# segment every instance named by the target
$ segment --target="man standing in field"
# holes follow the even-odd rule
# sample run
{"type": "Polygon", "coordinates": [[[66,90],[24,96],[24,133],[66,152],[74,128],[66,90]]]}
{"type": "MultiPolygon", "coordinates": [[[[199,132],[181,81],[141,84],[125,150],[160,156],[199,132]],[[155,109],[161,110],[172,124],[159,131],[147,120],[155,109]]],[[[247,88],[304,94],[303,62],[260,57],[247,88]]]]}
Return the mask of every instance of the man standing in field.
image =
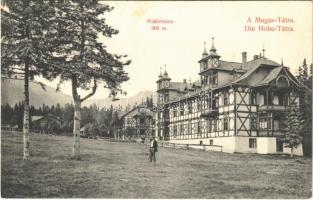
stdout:
{"type": "Polygon", "coordinates": [[[158,144],[155,138],[156,137],[154,137],[150,139],[150,157],[149,155],[150,159],[150,162],[152,162],[152,159],[155,163],[156,161],[156,153],[158,150],[158,144]]]}

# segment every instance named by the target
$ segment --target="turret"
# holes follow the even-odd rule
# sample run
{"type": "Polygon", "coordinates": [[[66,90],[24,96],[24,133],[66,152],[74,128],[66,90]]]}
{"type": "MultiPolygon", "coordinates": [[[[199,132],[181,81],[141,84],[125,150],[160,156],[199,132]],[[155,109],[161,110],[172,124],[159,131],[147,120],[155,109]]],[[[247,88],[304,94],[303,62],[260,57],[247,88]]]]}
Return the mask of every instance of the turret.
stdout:
{"type": "Polygon", "coordinates": [[[214,45],[214,37],[212,37],[212,43],[211,47],[209,51],[209,53],[207,53],[205,45],[206,44],[204,41],[204,50],[202,54],[202,59],[199,61],[200,65],[200,72],[202,72],[208,69],[209,68],[213,67],[217,67],[219,63],[219,60],[220,56],[216,53],[217,50],[214,45]]]}

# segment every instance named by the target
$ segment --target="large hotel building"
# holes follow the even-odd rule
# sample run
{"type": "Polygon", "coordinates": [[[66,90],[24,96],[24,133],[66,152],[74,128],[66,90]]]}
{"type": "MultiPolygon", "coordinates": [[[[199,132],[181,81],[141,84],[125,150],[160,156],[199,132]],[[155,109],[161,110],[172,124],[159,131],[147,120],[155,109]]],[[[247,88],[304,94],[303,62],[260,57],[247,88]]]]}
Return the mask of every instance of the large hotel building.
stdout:
{"type": "MultiPolygon", "coordinates": [[[[242,52],[242,63],[221,60],[214,45],[214,41],[212,37],[212,45],[208,53],[205,48],[199,61],[200,69],[199,75],[201,80],[193,83],[184,80],[183,82],[172,82],[169,74],[165,71],[159,75],[157,82],[157,103],[156,130],[155,134],[161,139],[166,140],[172,143],[189,144],[202,144],[214,146],[220,146],[223,152],[240,152],[268,154],[282,152],[287,152],[291,150],[285,147],[278,137],[283,134],[282,125],[282,115],[288,110],[288,106],[292,103],[299,104],[299,93],[302,88],[297,80],[290,72],[288,68],[265,57],[264,50],[262,54],[253,56],[253,60],[247,61],[247,52],[242,52]]],[[[295,150],[295,154],[302,155],[302,149],[301,145],[295,150]]]]}

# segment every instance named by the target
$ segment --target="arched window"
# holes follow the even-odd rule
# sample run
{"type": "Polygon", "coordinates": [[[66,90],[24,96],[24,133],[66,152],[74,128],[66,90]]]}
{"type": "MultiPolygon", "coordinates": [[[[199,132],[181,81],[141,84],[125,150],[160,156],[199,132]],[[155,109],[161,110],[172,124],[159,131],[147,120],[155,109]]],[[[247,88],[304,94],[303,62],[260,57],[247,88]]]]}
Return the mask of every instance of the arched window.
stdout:
{"type": "Polygon", "coordinates": [[[286,76],[282,75],[281,75],[277,77],[276,81],[276,85],[279,87],[288,87],[289,85],[289,81],[286,76]]]}

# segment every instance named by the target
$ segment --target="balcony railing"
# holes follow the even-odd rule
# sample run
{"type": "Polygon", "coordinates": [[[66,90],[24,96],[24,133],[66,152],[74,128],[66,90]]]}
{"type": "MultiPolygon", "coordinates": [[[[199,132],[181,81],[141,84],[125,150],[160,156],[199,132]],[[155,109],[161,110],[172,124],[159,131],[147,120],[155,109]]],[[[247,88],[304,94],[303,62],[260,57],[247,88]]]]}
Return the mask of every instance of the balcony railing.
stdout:
{"type": "Polygon", "coordinates": [[[279,105],[261,105],[263,106],[259,106],[259,111],[264,111],[268,110],[277,111],[283,111],[287,110],[287,106],[279,105]]]}

